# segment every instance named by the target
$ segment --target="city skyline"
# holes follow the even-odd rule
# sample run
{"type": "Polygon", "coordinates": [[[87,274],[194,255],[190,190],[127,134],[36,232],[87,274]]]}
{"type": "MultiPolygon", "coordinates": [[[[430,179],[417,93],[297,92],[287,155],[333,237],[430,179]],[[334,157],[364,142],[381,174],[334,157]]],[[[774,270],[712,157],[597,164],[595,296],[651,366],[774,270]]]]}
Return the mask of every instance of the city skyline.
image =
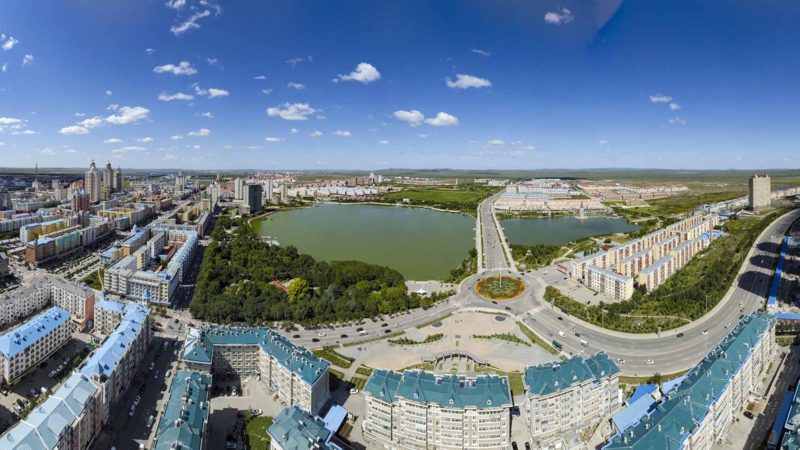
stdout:
{"type": "Polygon", "coordinates": [[[797,166],[797,141],[792,128],[799,118],[795,106],[800,96],[790,77],[799,64],[790,57],[799,32],[791,25],[800,13],[800,6],[782,0],[766,8],[744,2],[668,5],[581,1],[495,4],[491,2],[447,3],[410,2],[398,5],[339,3],[335,6],[310,3],[232,4],[176,0],[144,4],[108,5],[96,1],[48,5],[51,14],[41,15],[42,2],[0,4],[0,37],[0,167],[87,167],[90,160],[125,168],[306,170],[407,168],[512,169],[604,168],[741,169],[797,166]]]}

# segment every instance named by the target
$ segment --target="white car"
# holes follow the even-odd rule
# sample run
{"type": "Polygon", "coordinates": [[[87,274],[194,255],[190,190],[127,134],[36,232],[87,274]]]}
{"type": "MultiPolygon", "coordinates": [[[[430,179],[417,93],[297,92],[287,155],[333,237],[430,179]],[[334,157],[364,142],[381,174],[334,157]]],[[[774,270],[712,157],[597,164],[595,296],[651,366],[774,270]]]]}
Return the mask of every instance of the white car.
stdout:
{"type": "Polygon", "coordinates": [[[702,331],[702,335],[707,335],[708,331],[709,330],[705,329],[702,331]]]}
{"type": "Polygon", "coordinates": [[[649,359],[645,361],[645,364],[648,365],[653,365],[654,363],[655,362],[651,359],[649,359]]]}
{"type": "Polygon", "coordinates": [[[350,394],[354,394],[353,395],[358,393],[358,389],[356,388],[351,388],[350,390],[350,394]]]}
{"type": "Polygon", "coordinates": [[[318,336],[322,337],[326,336],[326,333],[324,332],[320,332],[319,331],[318,336]]]}
{"type": "Polygon", "coordinates": [[[729,328],[730,327],[730,323],[729,322],[725,324],[725,328],[729,328]]]}
{"type": "Polygon", "coordinates": [[[624,364],[625,364],[625,360],[621,358],[617,358],[617,363],[621,365],[624,364]]]}
{"type": "Polygon", "coordinates": [[[137,395],[134,400],[133,403],[134,406],[138,406],[141,400],[141,396],[139,395],[137,395]]]}
{"type": "Polygon", "coordinates": [[[559,336],[563,337],[567,336],[566,335],[564,331],[560,331],[558,332],[559,336]]]}
{"type": "Polygon", "coordinates": [[[133,416],[135,412],[136,406],[134,405],[133,404],[129,410],[129,416],[133,416]]]}

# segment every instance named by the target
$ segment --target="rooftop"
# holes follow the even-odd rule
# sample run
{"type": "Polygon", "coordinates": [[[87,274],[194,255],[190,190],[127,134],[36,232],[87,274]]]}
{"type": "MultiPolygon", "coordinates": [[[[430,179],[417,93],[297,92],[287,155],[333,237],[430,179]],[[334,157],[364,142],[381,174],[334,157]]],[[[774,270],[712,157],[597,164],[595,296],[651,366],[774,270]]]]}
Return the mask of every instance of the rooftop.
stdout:
{"type": "Polygon", "coordinates": [[[705,358],[688,373],[680,384],[667,394],[649,415],[642,417],[639,423],[620,434],[615,435],[603,449],[664,449],[681,448],[683,442],[702,424],[711,405],[724,394],[732,378],[749,358],[752,349],[764,333],[768,331],[774,321],[770,315],[762,313],[754,313],[743,318],[721,342],[717,347],[707,354],[705,358]]]}
{"type": "Polygon", "coordinates": [[[146,321],[149,311],[146,307],[138,303],[129,302],[125,304],[125,312],[122,320],[115,330],[106,340],[89,358],[79,371],[88,377],[98,377],[102,382],[112,374],[115,368],[127,351],[127,349],[142,329],[147,326],[146,321]]]}
{"type": "Polygon", "coordinates": [[[168,400],[157,427],[157,437],[153,450],[169,450],[177,448],[184,450],[201,450],[203,431],[209,415],[208,390],[211,383],[211,376],[191,371],[177,371],[171,385],[168,400]],[[174,444],[180,444],[176,448],[174,444]]]}
{"type": "Polygon", "coordinates": [[[545,396],[568,389],[574,385],[588,381],[597,382],[620,372],[618,367],[604,352],[600,352],[587,359],[577,355],[565,360],[526,367],[524,375],[524,382],[531,396],[545,396]]]}
{"type": "Polygon", "coordinates": [[[190,362],[210,364],[213,359],[214,346],[222,345],[259,345],[262,351],[271,356],[280,364],[287,369],[296,374],[307,383],[314,384],[327,370],[329,363],[316,357],[303,347],[293,344],[290,340],[269,328],[261,327],[223,327],[218,326],[205,329],[188,329],[182,359],[190,362]]]}
{"type": "Polygon", "coordinates": [[[20,353],[59,326],[70,319],[70,313],[60,307],[54,306],[37,315],[18,327],[7,332],[0,337],[0,352],[7,358],[11,358],[20,353]]]}
{"type": "Polygon", "coordinates": [[[311,416],[308,412],[295,405],[284,409],[275,417],[272,425],[267,430],[272,440],[285,450],[308,450],[312,449],[325,450],[337,448],[329,443],[332,432],[326,428],[321,418],[311,416]]]}

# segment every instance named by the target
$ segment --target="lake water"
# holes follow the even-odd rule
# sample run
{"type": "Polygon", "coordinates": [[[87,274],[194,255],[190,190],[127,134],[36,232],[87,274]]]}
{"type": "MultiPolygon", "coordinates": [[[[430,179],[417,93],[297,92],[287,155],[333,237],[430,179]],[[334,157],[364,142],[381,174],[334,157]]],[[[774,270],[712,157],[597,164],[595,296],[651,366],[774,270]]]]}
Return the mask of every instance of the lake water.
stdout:
{"type": "Polygon", "coordinates": [[[293,245],[302,253],[306,253],[319,260],[357,260],[387,266],[399,271],[408,279],[416,280],[443,279],[468,255],[469,250],[474,247],[474,218],[464,215],[417,208],[352,204],[322,204],[314,207],[290,210],[274,213],[261,222],[259,231],[261,235],[273,236],[284,246],[293,245]]]}
{"type": "Polygon", "coordinates": [[[526,245],[544,244],[553,245],[562,245],[575,240],[594,235],[616,233],[622,233],[637,230],[638,226],[628,223],[625,219],[618,217],[591,217],[580,219],[576,217],[567,216],[565,217],[541,218],[520,218],[500,220],[501,225],[509,242],[513,244],[526,245]]]}

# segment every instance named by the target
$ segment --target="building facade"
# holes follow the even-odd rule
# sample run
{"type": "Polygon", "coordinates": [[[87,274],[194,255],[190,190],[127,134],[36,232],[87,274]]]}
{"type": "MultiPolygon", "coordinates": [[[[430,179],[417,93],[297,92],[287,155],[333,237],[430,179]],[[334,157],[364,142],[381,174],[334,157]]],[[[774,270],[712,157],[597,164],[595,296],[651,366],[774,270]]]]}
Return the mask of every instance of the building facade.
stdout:
{"type": "Polygon", "coordinates": [[[4,379],[7,383],[12,384],[33,369],[41,362],[45,360],[62,347],[70,340],[71,322],[69,313],[58,307],[52,307],[47,310],[35,316],[18,327],[7,332],[0,336],[0,368],[4,379]]]}
{"type": "Polygon", "coordinates": [[[509,448],[511,422],[510,409],[513,405],[507,378],[490,375],[471,377],[452,375],[437,375],[431,372],[408,370],[402,373],[376,369],[372,373],[364,389],[366,408],[362,427],[365,439],[371,444],[370,448],[455,450],[460,449],[505,449],[509,448]]]}
{"type": "Polygon", "coordinates": [[[771,181],[769,176],[765,174],[755,174],[749,179],[748,188],[748,206],[750,210],[757,211],[771,207],[771,181]]]}
{"type": "Polygon", "coordinates": [[[210,408],[209,400],[211,384],[211,375],[196,372],[177,370],[169,389],[169,395],[165,406],[156,426],[155,440],[153,450],[203,450],[207,448],[208,417],[210,408]]]}
{"type": "Polygon", "coordinates": [[[587,359],[580,356],[574,356],[568,360],[528,367],[523,375],[526,389],[525,406],[532,444],[537,448],[572,448],[571,443],[578,439],[584,430],[595,425],[620,407],[619,388],[619,369],[607,355],[601,352],[587,359]]]}

